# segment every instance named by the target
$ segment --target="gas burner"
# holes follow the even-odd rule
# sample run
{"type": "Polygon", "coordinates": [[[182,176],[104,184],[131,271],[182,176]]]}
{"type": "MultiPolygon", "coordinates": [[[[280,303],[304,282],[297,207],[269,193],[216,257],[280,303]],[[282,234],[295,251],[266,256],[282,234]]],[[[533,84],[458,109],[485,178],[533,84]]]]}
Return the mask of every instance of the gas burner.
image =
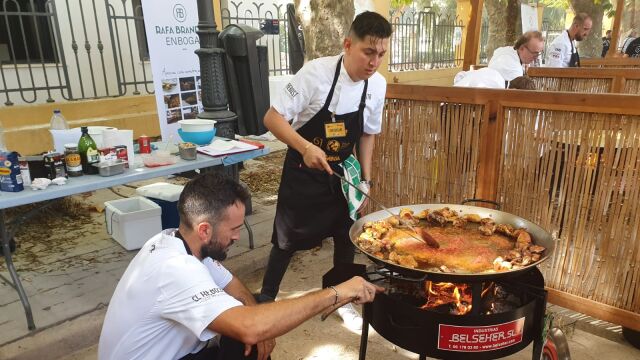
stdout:
{"type": "MultiPolygon", "coordinates": [[[[364,305],[363,320],[375,329],[377,333],[398,346],[421,355],[420,359],[431,357],[449,359],[494,359],[514,354],[534,342],[532,359],[540,359],[543,347],[544,316],[546,307],[546,294],[543,276],[537,268],[514,277],[489,281],[483,278],[465,283],[447,282],[439,278],[435,282],[427,278],[409,278],[384,268],[377,268],[369,272],[362,266],[354,272],[344,268],[334,268],[322,278],[325,286],[345,280],[355,275],[360,275],[385,288],[385,292],[378,294],[373,302],[364,305]]],[[[360,347],[360,359],[366,359],[368,326],[363,326],[360,347]]],[[[352,271],[359,266],[353,264],[352,271]]]]}

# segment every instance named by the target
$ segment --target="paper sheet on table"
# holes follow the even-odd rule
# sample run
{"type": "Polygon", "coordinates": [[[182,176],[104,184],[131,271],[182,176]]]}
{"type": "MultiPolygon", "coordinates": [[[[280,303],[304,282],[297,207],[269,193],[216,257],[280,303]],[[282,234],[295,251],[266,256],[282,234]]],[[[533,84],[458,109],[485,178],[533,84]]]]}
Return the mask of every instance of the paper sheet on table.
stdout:
{"type": "Polygon", "coordinates": [[[81,128],[73,128],[75,129],[59,130],[48,130],[51,132],[55,151],[61,154],[64,154],[65,150],[64,144],[73,144],[77,145],[81,136],[81,128]]]}
{"type": "Polygon", "coordinates": [[[205,146],[198,147],[197,150],[199,152],[211,156],[220,156],[242,152],[258,149],[258,146],[238,141],[232,140],[225,140],[217,138],[210,144],[205,146]]]}

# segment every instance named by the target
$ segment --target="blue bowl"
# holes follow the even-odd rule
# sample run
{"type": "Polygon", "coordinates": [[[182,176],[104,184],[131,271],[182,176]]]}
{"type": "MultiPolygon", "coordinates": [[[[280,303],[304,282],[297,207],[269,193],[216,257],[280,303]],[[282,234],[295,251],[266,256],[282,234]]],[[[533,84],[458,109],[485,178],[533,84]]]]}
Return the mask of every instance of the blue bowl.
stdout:
{"type": "Polygon", "coordinates": [[[184,142],[190,142],[199,145],[206,145],[210,144],[216,133],[216,128],[209,131],[195,132],[186,132],[181,129],[178,129],[178,133],[184,142]]]}

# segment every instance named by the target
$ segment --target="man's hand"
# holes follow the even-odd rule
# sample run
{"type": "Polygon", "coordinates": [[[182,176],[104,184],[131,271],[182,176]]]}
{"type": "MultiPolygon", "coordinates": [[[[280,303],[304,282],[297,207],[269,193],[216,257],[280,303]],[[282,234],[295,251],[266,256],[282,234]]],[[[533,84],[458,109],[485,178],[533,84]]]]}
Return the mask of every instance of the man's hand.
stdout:
{"type": "Polygon", "coordinates": [[[377,292],[382,292],[386,289],[383,288],[368,282],[364,279],[362,277],[356,276],[347,281],[335,286],[335,288],[338,293],[338,302],[347,299],[354,298],[354,303],[359,304],[370,302],[372,302],[377,292]]]}
{"type": "MultiPolygon", "coordinates": [[[[271,339],[267,340],[257,343],[256,345],[258,352],[257,360],[267,360],[274,348],[276,344],[276,339],[271,339]]],[[[247,357],[250,355],[253,346],[245,344],[245,349],[244,356],[247,357]]]]}
{"type": "MultiPolygon", "coordinates": [[[[370,186],[368,182],[361,182],[359,185],[359,190],[363,193],[368,195],[370,192],[370,186]]],[[[368,205],[369,199],[368,197],[365,197],[359,208],[357,210],[358,214],[362,215],[367,205],[368,205]]]]}
{"type": "Polygon", "coordinates": [[[309,143],[307,148],[303,151],[303,161],[307,167],[325,171],[331,175],[333,175],[333,172],[327,161],[326,157],[326,153],[320,148],[313,144],[309,143]]]}

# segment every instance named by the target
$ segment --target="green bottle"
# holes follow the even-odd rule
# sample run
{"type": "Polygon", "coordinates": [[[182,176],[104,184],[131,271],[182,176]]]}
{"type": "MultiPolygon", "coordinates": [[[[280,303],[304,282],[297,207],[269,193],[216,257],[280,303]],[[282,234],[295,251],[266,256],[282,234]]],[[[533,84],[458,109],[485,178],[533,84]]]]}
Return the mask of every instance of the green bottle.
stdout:
{"type": "Polygon", "coordinates": [[[97,147],[95,142],[88,133],[88,127],[81,127],[82,134],[79,141],[78,146],[78,151],[80,154],[83,173],[88,174],[98,174],[98,168],[92,165],[99,163],[99,157],[97,147]]]}

